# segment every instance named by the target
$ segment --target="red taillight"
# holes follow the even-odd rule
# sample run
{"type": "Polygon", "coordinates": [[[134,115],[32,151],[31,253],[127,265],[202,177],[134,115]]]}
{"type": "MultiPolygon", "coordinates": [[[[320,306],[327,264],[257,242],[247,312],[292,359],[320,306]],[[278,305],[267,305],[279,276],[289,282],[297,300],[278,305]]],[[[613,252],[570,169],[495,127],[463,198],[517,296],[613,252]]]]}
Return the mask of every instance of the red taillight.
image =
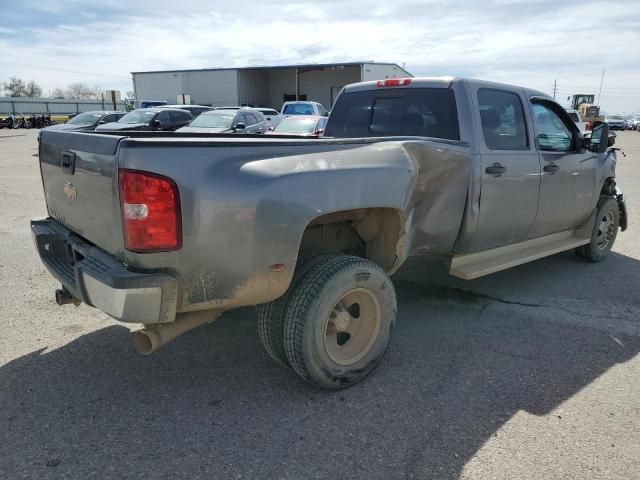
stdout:
{"type": "Polygon", "coordinates": [[[405,86],[410,84],[412,80],[413,79],[407,78],[392,78],[394,79],[389,79],[381,80],[377,81],[377,87],[390,87],[405,86]]]}
{"type": "Polygon", "coordinates": [[[591,131],[592,129],[591,123],[590,122],[586,122],[585,129],[585,131],[591,131]]]}
{"type": "Polygon", "coordinates": [[[178,250],[181,246],[181,221],[179,193],[176,184],[171,180],[165,177],[141,171],[123,169],[119,171],[119,189],[125,244],[125,249],[137,252],[152,252],[178,250]]]}

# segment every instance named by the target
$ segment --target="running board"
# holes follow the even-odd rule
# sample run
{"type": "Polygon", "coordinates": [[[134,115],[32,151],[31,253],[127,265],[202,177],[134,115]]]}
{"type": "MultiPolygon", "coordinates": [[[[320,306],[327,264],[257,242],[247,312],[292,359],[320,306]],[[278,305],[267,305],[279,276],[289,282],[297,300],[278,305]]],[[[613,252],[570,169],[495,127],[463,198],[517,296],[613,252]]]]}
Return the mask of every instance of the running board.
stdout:
{"type": "Polygon", "coordinates": [[[564,251],[590,243],[590,238],[581,237],[576,230],[562,232],[480,252],[471,254],[453,256],[450,265],[450,275],[468,280],[477,278],[564,251]]]}

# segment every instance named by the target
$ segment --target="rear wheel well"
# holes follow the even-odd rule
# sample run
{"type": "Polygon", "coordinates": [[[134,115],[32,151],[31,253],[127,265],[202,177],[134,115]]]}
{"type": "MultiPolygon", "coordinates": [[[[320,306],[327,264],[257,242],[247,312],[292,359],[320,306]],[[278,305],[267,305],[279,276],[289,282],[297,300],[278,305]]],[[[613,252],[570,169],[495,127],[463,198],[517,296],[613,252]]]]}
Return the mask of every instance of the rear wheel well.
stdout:
{"type": "Polygon", "coordinates": [[[369,259],[376,263],[387,272],[395,271],[406,257],[405,236],[405,223],[403,214],[398,210],[390,208],[366,208],[342,211],[325,214],[313,220],[306,228],[303,234],[301,244],[301,250],[318,249],[336,251],[369,259]]]}

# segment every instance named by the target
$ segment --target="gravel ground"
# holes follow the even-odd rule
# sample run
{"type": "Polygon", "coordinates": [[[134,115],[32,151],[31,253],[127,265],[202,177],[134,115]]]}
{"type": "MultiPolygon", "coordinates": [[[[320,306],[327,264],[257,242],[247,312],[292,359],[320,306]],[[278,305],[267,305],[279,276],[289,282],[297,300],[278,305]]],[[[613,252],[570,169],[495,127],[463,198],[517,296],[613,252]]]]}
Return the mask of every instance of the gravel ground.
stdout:
{"type": "Polygon", "coordinates": [[[268,359],[259,344],[253,310],[230,312],[217,322],[188,333],[147,359],[135,353],[127,327],[88,307],[55,306],[53,292],[58,285],[39,262],[30,238],[28,219],[44,217],[45,210],[37,160],[35,131],[0,130],[0,285],[2,291],[0,333],[0,479],[35,478],[114,479],[133,478],[268,478],[575,479],[638,479],[640,472],[640,213],[640,132],[620,132],[617,145],[627,150],[618,167],[619,184],[628,196],[631,227],[619,237],[609,261],[594,266],[566,253],[470,282],[449,278],[443,265],[422,259],[411,260],[394,278],[400,302],[397,332],[383,364],[367,381],[344,392],[329,393],[312,389],[268,359]]]}

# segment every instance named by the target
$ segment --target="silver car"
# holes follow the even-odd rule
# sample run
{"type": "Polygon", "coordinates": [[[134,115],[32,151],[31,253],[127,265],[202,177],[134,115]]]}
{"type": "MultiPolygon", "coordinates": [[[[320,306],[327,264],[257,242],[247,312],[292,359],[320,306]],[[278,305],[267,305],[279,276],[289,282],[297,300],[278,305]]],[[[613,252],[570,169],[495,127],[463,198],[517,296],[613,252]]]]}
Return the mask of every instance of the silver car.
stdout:
{"type": "Polygon", "coordinates": [[[281,122],[284,117],[277,111],[271,108],[254,108],[263,114],[266,120],[268,128],[275,128],[281,122]]]}
{"type": "Polygon", "coordinates": [[[267,132],[267,123],[262,113],[258,111],[246,109],[239,109],[237,110],[215,110],[204,112],[196,118],[188,125],[177,130],[177,132],[206,133],[230,133],[261,134],[267,132]]]}

